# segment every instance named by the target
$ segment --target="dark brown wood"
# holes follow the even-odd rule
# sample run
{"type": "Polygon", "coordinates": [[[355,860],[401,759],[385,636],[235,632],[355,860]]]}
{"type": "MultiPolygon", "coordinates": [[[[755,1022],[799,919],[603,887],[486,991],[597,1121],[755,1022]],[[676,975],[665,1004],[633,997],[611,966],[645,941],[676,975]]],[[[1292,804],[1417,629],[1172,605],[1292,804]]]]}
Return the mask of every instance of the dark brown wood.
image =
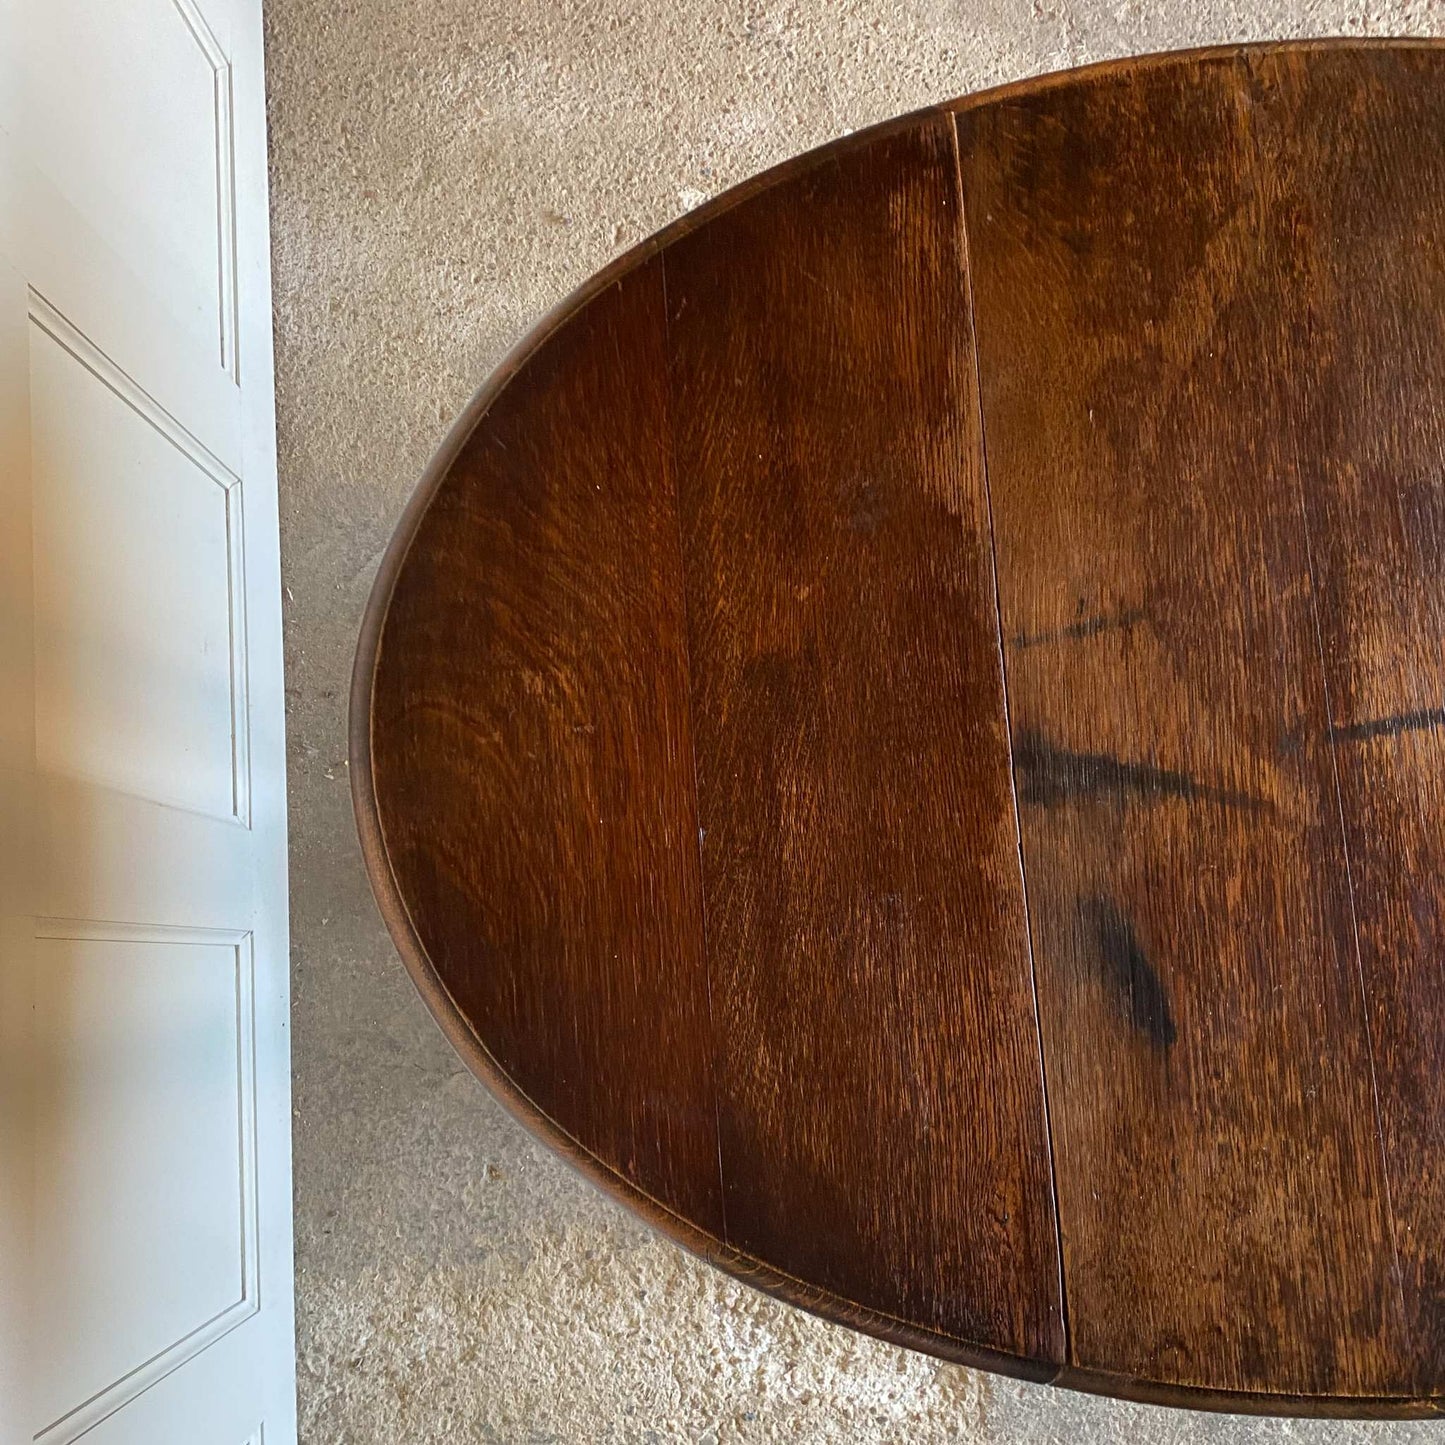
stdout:
{"type": "Polygon", "coordinates": [[[1437,56],[1416,51],[1262,56],[1253,65],[1255,89],[1267,100],[1259,118],[1258,169],[1269,183],[1291,265],[1277,276],[1281,309],[1294,318],[1286,359],[1292,403],[1285,418],[1311,535],[1317,616],[1357,923],[1397,1253],[1418,1389],[1437,1388],[1445,1377],[1445,1010],[1445,446],[1445,261],[1445,86],[1437,56]]]}
{"type": "Polygon", "coordinates": [[[529,359],[460,450],[419,521],[379,639],[370,738],[386,855],[411,921],[447,994],[505,1078],[563,1131],[640,1190],[708,1229],[721,1228],[720,1192],[675,507],[666,416],[663,298],[660,264],[650,263],[601,293],[529,359]]]}
{"type": "Polygon", "coordinates": [[[1046,1129],[1004,721],[952,126],[940,115],[775,187],[665,251],[673,400],[688,612],[727,1235],[732,1244],[843,1297],[959,1338],[1042,1360],[1061,1360],[1063,1343],[1046,1129]]]}
{"type": "Polygon", "coordinates": [[[1050,91],[959,117],[1008,684],[1052,1118],[1074,1363],[1183,1384],[1344,1394],[1404,1391],[1408,1355],[1389,1229],[1345,856],[1334,781],[1296,449],[1295,318],[1281,286],[1287,218],[1253,162],[1261,96],[1238,61],[1220,60],[1050,91]]]}
{"type": "Polygon", "coordinates": [[[1445,567],[1445,47],[1327,42],[1145,58],[1011,87],[853,136],[725,195],[621,259],[539,326],[478,396],[430,469],[384,561],[362,635],[353,690],[353,779],[364,855],[389,927],[429,1006],[471,1067],[528,1126],[656,1226],[738,1276],[828,1317],[951,1359],[1127,1397],[1239,1411],[1345,1415],[1445,1415],[1445,567]]]}

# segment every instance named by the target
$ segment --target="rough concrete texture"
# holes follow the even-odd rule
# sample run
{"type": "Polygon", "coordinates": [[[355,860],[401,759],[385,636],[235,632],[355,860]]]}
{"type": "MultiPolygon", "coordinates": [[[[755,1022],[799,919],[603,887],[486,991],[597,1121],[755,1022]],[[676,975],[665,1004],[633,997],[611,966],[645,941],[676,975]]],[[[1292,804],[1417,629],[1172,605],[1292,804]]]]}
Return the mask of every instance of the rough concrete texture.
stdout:
{"type": "Polygon", "coordinates": [[[1124,1405],[975,1375],[828,1326],[734,1284],[648,1232],[530,1140],[461,1068],[419,1004],[378,920],[355,847],[344,759],[346,685],[359,617],[380,553],[406,497],[450,419],[526,325],[612,256],[696,203],[776,161],[876,119],[983,86],[1109,56],[1253,37],[1445,32],[1445,3],[1330,0],[911,0],[267,0],[283,556],[286,602],[293,886],[296,1212],[301,1425],[305,1442],[814,1442],[1442,1440],[1441,1427],[1247,1421],[1124,1405]]]}

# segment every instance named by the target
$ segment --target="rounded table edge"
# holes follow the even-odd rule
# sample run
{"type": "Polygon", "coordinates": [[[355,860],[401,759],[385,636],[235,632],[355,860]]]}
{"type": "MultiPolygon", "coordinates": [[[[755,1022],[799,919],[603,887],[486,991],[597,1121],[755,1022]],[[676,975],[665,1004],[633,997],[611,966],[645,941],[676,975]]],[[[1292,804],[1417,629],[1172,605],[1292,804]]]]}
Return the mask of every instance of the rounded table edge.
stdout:
{"type": "Polygon", "coordinates": [[[1291,53],[1384,50],[1445,51],[1445,37],[1334,37],[1199,46],[1107,59],[1068,69],[1041,73],[926,106],[868,126],[793,156],[731,187],[624,251],[546,311],[508,351],[458,415],[425,469],[392,530],[363,612],[349,692],[348,743],[352,803],[364,866],[386,928],[423,1002],[464,1063],[514,1119],[592,1184],[674,1243],[741,1283],[832,1323],[962,1366],[1129,1402],[1220,1413],[1334,1419],[1445,1419],[1445,1394],[1371,1396],[1239,1391],[1164,1381],[1009,1353],[913,1324],[800,1281],[703,1230],[627,1180],[539,1109],[498,1064],[452,999],[420,940],[393,872],[384,839],[372,770],[371,705],[376,668],[395,584],[429,505],[474,430],[530,358],[603,291],[652,260],[668,246],[741,203],[842,153],[934,119],[950,119],[983,106],[1017,100],[1063,85],[1104,79],[1121,71],[1291,53]]]}

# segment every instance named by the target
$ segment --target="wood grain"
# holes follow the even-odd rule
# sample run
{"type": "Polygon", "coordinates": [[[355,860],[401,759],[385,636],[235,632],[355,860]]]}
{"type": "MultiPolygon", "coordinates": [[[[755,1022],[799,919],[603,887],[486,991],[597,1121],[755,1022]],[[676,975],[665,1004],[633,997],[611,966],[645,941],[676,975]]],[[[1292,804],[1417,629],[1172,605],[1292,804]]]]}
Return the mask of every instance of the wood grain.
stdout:
{"type": "Polygon", "coordinates": [[[528,1126],[657,1227],[740,1277],[830,1318],[945,1358],[1134,1398],[1246,1412],[1445,1415],[1445,891],[1445,261],[1445,46],[1394,42],[1261,47],[1132,60],[1021,84],[852,136],[716,199],[609,267],[520,344],[439,454],[387,552],[362,634],[353,693],[353,780],[363,852],[387,922],[425,998],[469,1065],[528,1126]]]}
{"type": "Polygon", "coordinates": [[[525,364],[480,421],[424,512],[390,600],[372,691],[371,752],[387,856],[414,926],[445,988],[505,1077],[554,1123],[643,1192],[706,1227],[720,1228],[720,1197],[675,507],[667,423],[662,276],[658,263],[641,267],[596,297],[525,364]]]}
{"type": "Polygon", "coordinates": [[[687,589],[709,958],[712,974],[728,1241],[845,1298],[993,1347],[1052,1360],[1063,1350],[1048,1154],[1008,763],[952,136],[947,118],[934,117],[850,157],[822,164],[676,244],[665,253],[677,466],[687,589]]]}
{"type": "Polygon", "coordinates": [[[1347,841],[1394,1222],[1392,1240],[1401,1269],[1416,1390],[1445,1391],[1445,966],[1445,653],[1445,276],[1439,241],[1445,233],[1445,88],[1435,56],[1407,52],[1259,57],[1251,68],[1261,95],[1257,170],[1270,191],[1293,264],[1278,271],[1279,306],[1295,318],[1285,363],[1291,391],[1288,434],[1309,526],[1329,715],[1347,841]]]}
{"type": "Polygon", "coordinates": [[[1189,1385],[1343,1394],[1403,1392],[1409,1361],[1375,1117],[1370,1056],[1334,778],[1293,428],[1299,405],[1293,368],[1301,321],[1279,279],[1294,263],[1280,197],[1261,185],[1253,160],[1260,95],[1243,61],[1229,57],[1053,89],[959,116],[1007,675],[1053,1128],[1074,1365],[1189,1385]]]}

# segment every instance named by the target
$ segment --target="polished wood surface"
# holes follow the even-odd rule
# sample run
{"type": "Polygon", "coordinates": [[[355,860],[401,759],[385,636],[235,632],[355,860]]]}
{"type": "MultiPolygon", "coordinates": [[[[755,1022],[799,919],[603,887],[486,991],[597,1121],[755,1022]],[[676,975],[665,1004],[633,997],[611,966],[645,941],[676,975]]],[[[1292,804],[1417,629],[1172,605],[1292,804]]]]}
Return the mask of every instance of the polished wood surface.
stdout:
{"type": "Polygon", "coordinates": [[[938,116],[786,181],[681,240],[666,253],[672,404],[686,594],[727,1238],[737,1247],[846,1298],[956,1336],[1049,1361],[1063,1358],[1059,1274],[1017,839],[1008,799],[1008,759],[951,117],[938,116]]]}
{"type": "Polygon", "coordinates": [[[1291,293],[1301,251],[1299,199],[1259,154],[1260,110],[1271,113],[1269,83],[1257,69],[1225,60],[1149,70],[1120,83],[1065,88],[967,113],[960,122],[1005,657],[1074,1349],[1081,1360],[1118,1373],[1237,1388],[1356,1394],[1388,1391],[1405,1354],[1333,762],[1304,500],[1314,448],[1303,433],[1307,313],[1291,293]],[[1349,1350],[1326,1349],[1348,1318],[1349,1350]],[[1231,1315],[1255,1328],[1219,1330],[1231,1315]]]}
{"type": "Polygon", "coordinates": [[[388,631],[407,641],[380,654],[371,720],[386,791],[386,846],[432,963],[458,1011],[478,1025],[495,1064],[536,1106],[608,1165],[705,1229],[723,1228],[700,885],[678,529],[668,433],[661,265],[655,260],[621,278],[530,360],[525,382],[500,394],[423,516],[390,600],[388,631]]]}
{"type": "Polygon", "coordinates": [[[382,910],[422,994],[469,1064],[534,1131],[671,1236],[751,1282],[837,1320],[960,1361],[1089,1389],[1204,1408],[1344,1415],[1445,1414],[1445,843],[1445,252],[1445,47],[1338,43],[1156,56],[1009,87],[852,136],[734,190],[621,259],[539,325],[479,394],[432,465],[383,564],[357,655],[352,769],[363,848],[382,910]]]}

